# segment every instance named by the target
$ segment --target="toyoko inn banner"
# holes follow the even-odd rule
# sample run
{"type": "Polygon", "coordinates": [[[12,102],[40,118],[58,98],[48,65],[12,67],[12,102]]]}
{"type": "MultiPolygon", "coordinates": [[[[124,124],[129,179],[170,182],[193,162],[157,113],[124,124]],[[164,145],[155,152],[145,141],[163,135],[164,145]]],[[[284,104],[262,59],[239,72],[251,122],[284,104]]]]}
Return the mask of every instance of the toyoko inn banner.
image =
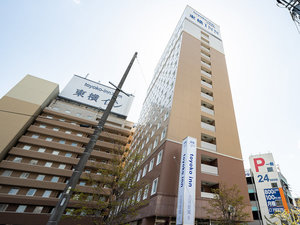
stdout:
{"type": "MultiPolygon", "coordinates": [[[[105,110],[114,92],[114,89],[93,81],[74,75],[73,77],[59,95],[61,97],[81,103],[87,105],[105,110]]],[[[116,101],[112,109],[112,112],[120,115],[127,116],[129,112],[134,96],[128,96],[123,93],[119,93],[116,101]]]]}
{"type": "Polygon", "coordinates": [[[195,202],[196,180],[196,138],[188,137],[183,140],[182,147],[180,166],[179,183],[178,190],[177,213],[176,224],[190,225],[194,225],[195,217],[195,202]]]}

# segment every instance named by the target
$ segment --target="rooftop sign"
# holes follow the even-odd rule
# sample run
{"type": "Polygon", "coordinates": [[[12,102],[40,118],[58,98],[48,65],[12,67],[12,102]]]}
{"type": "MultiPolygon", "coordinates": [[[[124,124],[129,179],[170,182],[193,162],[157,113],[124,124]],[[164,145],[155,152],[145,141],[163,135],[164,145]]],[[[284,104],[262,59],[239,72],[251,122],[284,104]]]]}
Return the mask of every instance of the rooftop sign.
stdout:
{"type": "MultiPolygon", "coordinates": [[[[114,89],[93,81],[74,75],[73,77],[59,95],[61,97],[71,100],[100,109],[105,110],[114,92],[114,89]]],[[[120,115],[127,116],[129,112],[134,96],[127,96],[123,93],[120,93],[118,96],[116,101],[112,109],[112,112],[120,115]]]]}

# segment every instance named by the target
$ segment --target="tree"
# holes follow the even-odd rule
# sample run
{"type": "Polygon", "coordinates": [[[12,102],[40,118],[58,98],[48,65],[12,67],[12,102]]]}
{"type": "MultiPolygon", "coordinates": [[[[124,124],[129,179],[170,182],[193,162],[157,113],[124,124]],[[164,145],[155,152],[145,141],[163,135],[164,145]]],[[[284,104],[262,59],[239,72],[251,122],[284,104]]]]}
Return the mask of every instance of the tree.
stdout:
{"type": "Polygon", "coordinates": [[[128,156],[120,157],[116,157],[110,161],[110,167],[100,167],[100,164],[94,164],[97,169],[97,174],[101,174],[102,180],[95,179],[95,173],[90,173],[88,177],[86,177],[86,184],[93,187],[93,194],[78,191],[74,189],[73,199],[78,201],[76,207],[67,209],[67,217],[70,217],[81,222],[83,217],[89,217],[88,219],[93,221],[94,225],[103,224],[107,225],[116,224],[120,224],[130,217],[135,216],[138,209],[147,203],[146,201],[142,201],[140,196],[141,192],[140,190],[146,185],[147,181],[140,182],[136,182],[137,178],[136,170],[138,163],[142,157],[137,152],[128,156]],[[112,192],[107,193],[108,187],[112,192]],[[100,183],[98,182],[106,184],[103,186],[98,184],[100,183]],[[126,163],[124,162],[126,157],[126,163]]]}
{"type": "Polygon", "coordinates": [[[217,224],[227,225],[232,224],[243,224],[242,221],[245,221],[249,216],[249,214],[245,212],[246,205],[244,201],[244,196],[241,195],[239,189],[237,185],[233,185],[232,187],[228,187],[222,183],[218,189],[213,189],[212,191],[215,195],[213,199],[209,200],[209,207],[204,207],[207,213],[215,220],[217,224]]]}
{"type": "MultiPolygon", "coordinates": [[[[277,225],[281,224],[296,225],[300,223],[300,209],[299,207],[295,207],[289,210],[285,210],[281,212],[276,212],[269,218],[272,219],[277,219],[277,221],[275,222],[270,221],[269,219],[265,217],[268,223],[268,225],[277,225]]],[[[300,204],[300,200],[299,199],[298,204],[300,204]]]]}

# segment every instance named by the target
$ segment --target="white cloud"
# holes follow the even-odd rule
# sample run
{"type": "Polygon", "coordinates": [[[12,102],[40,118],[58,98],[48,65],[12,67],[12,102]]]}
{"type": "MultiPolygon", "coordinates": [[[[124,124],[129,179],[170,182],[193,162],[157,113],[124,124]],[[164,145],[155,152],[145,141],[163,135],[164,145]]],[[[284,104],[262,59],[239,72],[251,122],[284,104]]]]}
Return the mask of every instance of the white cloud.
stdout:
{"type": "Polygon", "coordinates": [[[80,1],[82,0],[74,0],[72,1],[76,4],[80,4],[80,1]]]}

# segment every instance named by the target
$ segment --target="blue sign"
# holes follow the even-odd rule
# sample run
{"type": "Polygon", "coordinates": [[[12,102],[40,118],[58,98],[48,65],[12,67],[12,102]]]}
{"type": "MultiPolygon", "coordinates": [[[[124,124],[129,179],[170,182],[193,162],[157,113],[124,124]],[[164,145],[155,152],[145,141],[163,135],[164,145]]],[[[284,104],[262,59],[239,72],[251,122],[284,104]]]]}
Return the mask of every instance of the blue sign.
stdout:
{"type": "Polygon", "coordinates": [[[277,211],[283,212],[284,210],[282,203],[282,201],[280,193],[278,188],[267,188],[269,189],[264,189],[265,196],[269,212],[269,214],[273,214],[277,211]]]}

